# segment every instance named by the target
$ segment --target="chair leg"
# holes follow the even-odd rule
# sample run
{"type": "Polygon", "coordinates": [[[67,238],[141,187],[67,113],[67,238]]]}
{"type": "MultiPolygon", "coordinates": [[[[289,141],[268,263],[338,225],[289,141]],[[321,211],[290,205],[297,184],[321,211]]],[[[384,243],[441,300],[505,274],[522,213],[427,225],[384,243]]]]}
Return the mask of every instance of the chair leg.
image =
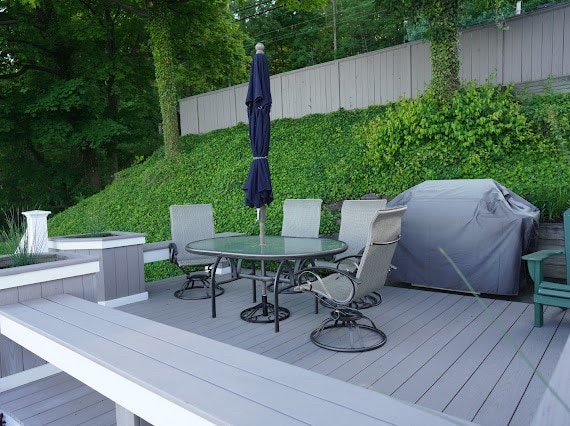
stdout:
{"type": "MultiPolygon", "coordinates": [[[[210,298],[212,289],[209,280],[210,276],[208,273],[200,272],[194,272],[192,273],[187,273],[186,280],[180,289],[174,292],[174,296],[180,299],[189,300],[196,300],[210,298]]],[[[224,289],[217,285],[215,287],[216,297],[224,293],[224,289]]]]}
{"type": "Polygon", "coordinates": [[[534,313],[535,327],[539,328],[543,326],[543,305],[535,302],[534,305],[534,313]]]}

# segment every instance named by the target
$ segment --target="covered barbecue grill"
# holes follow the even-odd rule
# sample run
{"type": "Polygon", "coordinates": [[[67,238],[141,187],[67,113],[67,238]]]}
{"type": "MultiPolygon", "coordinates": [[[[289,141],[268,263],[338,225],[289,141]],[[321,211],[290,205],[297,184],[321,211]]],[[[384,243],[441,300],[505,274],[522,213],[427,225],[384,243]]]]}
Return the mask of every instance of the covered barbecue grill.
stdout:
{"type": "Polygon", "coordinates": [[[402,221],[402,235],[392,262],[398,268],[392,271],[391,280],[415,285],[462,291],[469,290],[440,251],[440,247],[448,254],[477,292],[502,295],[517,295],[525,276],[521,256],[534,250],[538,241],[539,209],[494,180],[488,179],[469,180],[438,180],[426,181],[405,191],[389,202],[387,206],[406,205],[408,209],[402,221]]]}

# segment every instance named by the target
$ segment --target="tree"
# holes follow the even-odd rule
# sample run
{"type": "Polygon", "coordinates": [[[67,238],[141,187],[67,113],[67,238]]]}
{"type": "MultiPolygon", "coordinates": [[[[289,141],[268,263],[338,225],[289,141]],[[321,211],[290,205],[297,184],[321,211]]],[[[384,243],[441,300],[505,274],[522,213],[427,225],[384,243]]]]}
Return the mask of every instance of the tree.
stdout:
{"type": "Polygon", "coordinates": [[[368,52],[401,43],[403,39],[403,19],[399,20],[393,16],[380,13],[373,0],[327,0],[313,3],[310,9],[296,9],[296,4],[287,5],[270,2],[261,2],[249,0],[233,0],[231,6],[243,29],[249,36],[246,47],[247,52],[253,53],[254,46],[257,41],[263,41],[266,47],[266,53],[270,59],[271,73],[279,73],[345,57],[368,52]],[[333,42],[336,33],[336,50],[333,42]],[[336,20],[332,17],[336,11],[336,20]]]}
{"type": "Polygon", "coordinates": [[[4,67],[0,73],[0,183],[3,187],[0,197],[0,206],[32,207],[39,206],[58,211],[76,202],[79,197],[89,195],[103,187],[119,169],[131,164],[136,155],[148,155],[156,148],[158,140],[156,126],[159,121],[152,81],[152,63],[145,49],[146,37],[140,21],[128,16],[124,11],[111,3],[97,1],[45,0],[32,7],[19,1],[4,1],[0,17],[0,55],[4,67]]]}
{"type": "Polygon", "coordinates": [[[460,65],[458,46],[459,42],[459,0],[406,0],[399,2],[384,0],[375,0],[381,11],[388,16],[394,16],[403,23],[414,24],[425,22],[427,31],[425,35],[430,42],[430,48],[432,67],[432,79],[429,88],[437,98],[444,101],[450,98],[460,85],[459,75],[460,65]]]}
{"type": "Polygon", "coordinates": [[[58,211],[99,190],[111,181],[117,171],[150,154],[159,146],[158,125],[161,121],[153,59],[151,54],[148,28],[157,23],[154,30],[157,62],[168,61],[168,76],[159,80],[168,84],[160,89],[169,95],[165,116],[170,118],[166,126],[178,139],[177,101],[181,97],[243,82],[247,77],[246,59],[242,45],[243,36],[233,21],[224,1],[163,2],[164,12],[172,20],[160,26],[158,19],[150,24],[148,8],[159,3],[121,2],[110,0],[47,0],[37,1],[5,0],[0,8],[0,171],[0,206],[42,207],[58,211]],[[166,28],[166,48],[161,50],[160,32],[166,28]]]}
{"type": "MultiPolygon", "coordinates": [[[[179,136],[177,106],[179,95],[177,87],[177,70],[181,61],[177,54],[175,34],[180,33],[181,29],[199,28],[204,32],[213,25],[219,27],[220,22],[229,27],[228,33],[239,38],[239,34],[230,27],[236,24],[229,17],[228,0],[134,0],[130,2],[126,0],[110,0],[136,16],[145,20],[145,26],[149,34],[150,46],[154,62],[157,88],[162,118],[162,129],[164,136],[164,143],[165,155],[170,158],[176,156],[181,150],[179,136]]],[[[189,36],[199,40],[200,33],[186,33],[185,41],[189,36]]],[[[218,52],[221,56],[224,52],[218,52]]]]}
{"type": "Polygon", "coordinates": [[[458,17],[459,19],[459,0],[425,0],[420,2],[419,7],[425,14],[427,20],[432,66],[432,77],[430,88],[436,98],[445,101],[449,101],[460,85],[459,71],[460,72],[458,17]]]}

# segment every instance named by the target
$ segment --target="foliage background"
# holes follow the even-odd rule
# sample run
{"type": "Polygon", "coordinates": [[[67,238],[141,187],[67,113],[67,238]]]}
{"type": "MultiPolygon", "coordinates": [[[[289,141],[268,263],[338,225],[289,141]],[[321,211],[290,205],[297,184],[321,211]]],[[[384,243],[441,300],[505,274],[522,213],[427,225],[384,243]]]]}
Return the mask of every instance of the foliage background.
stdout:
{"type": "MultiPolygon", "coordinates": [[[[324,202],[320,233],[330,234],[338,231],[338,205],[341,200],[358,198],[371,192],[388,199],[427,179],[492,178],[542,209],[543,220],[558,219],[562,211],[570,205],[570,164],[567,160],[566,142],[569,136],[570,94],[516,97],[510,88],[505,91],[489,86],[477,87],[470,84],[458,92],[447,110],[436,109],[429,97],[402,101],[381,107],[308,116],[298,119],[283,119],[272,122],[270,162],[275,200],[269,207],[266,228],[268,234],[279,234],[281,225],[283,200],[287,198],[321,198],[324,202]]],[[[245,206],[242,188],[251,159],[246,125],[241,124],[232,128],[183,137],[183,154],[168,162],[160,149],[146,161],[119,172],[113,183],[101,192],[49,219],[49,235],[115,230],[147,233],[147,242],[170,240],[169,206],[173,204],[213,203],[216,232],[233,231],[255,234],[258,230],[255,211],[245,206]]],[[[164,263],[146,265],[147,281],[178,272],[164,263]]]]}
{"type": "MultiPolygon", "coordinates": [[[[333,21],[333,0],[280,0],[274,1],[240,0],[143,1],[137,0],[2,0],[0,9],[0,209],[26,210],[40,207],[58,212],[99,191],[112,181],[117,171],[144,160],[164,141],[176,139],[176,99],[244,82],[256,41],[265,41],[272,74],[378,49],[427,36],[425,16],[418,15],[417,1],[335,0],[337,15],[333,21]],[[170,10],[166,25],[162,25],[176,68],[169,67],[169,108],[167,124],[161,117],[148,21],[166,7],[170,10]],[[333,48],[333,22],[336,22],[337,50],[333,48]],[[159,135],[158,128],[169,130],[159,135]]],[[[461,0],[459,14],[460,26],[502,19],[514,13],[514,3],[503,0],[461,0]]],[[[524,1],[524,11],[534,10],[541,0],[524,1]]],[[[433,5],[440,0],[426,0],[421,3],[433,5]]],[[[0,229],[6,225],[0,217],[0,229]]]]}

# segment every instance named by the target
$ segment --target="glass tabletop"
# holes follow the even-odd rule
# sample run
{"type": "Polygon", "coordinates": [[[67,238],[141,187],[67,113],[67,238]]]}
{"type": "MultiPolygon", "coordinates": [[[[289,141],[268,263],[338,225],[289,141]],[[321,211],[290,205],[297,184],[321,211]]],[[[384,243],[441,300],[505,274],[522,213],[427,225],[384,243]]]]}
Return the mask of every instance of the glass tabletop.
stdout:
{"type": "Polygon", "coordinates": [[[191,253],[221,257],[226,257],[240,259],[271,260],[290,260],[319,257],[341,253],[347,249],[346,243],[337,240],[321,238],[307,238],[272,236],[265,236],[265,244],[261,246],[259,236],[241,236],[220,237],[196,241],[186,245],[186,250],[191,253]]]}

